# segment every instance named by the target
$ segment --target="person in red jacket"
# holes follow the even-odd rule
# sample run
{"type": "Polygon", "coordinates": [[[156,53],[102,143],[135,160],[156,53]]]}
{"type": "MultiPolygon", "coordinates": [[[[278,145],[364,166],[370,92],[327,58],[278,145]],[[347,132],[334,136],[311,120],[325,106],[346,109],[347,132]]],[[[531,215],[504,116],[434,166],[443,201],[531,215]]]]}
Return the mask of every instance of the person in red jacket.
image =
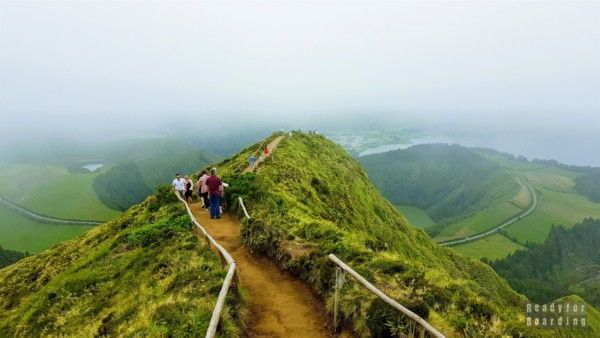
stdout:
{"type": "Polygon", "coordinates": [[[210,201],[210,215],[211,219],[220,219],[220,202],[222,194],[222,188],[223,184],[221,180],[217,175],[216,167],[210,170],[210,176],[206,179],[206,183],[205,183],[208,188],[208,192],[210,201]]]}

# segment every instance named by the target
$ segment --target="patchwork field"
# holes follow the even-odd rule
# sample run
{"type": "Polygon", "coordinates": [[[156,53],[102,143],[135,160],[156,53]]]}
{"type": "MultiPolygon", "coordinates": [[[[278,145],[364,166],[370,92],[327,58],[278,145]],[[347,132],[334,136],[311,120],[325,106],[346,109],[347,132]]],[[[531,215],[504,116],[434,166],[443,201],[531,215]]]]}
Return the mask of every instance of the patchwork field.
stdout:
{"type": "MultiPolygon", "coordinates": [[[[472,258],[478,258],[486,257],[490,259],[504,258],[528,242],[541,243],[546,239],[553,225],[561,225],[569,228],[586,218],[600,218],[600,203],[594,203],[573,189],[575,184],[574,179],[580,173],[550,165],[513,160],[502,156],[488,155],[488,158],[492,159],[500,164],[507,172],[516,177],[523,177],[533,188],[538,196],[538,205],[530,215],[512,224],[505,229],[506,237],[498,234],[472,242],[454,247],[454,249],[472,258]]],[[[515,209],[529,203],[529,199],[521,191],[505,206],[508,213],[509,205],[515,209]]],[[[469,234],[461,228],[465,234],[469,234]]],[[[502,214],[498,213],[496,217],[502,214]]]]}
{"type": "Polygon", "coordinates": [[[396,208],[406,217],[410,224],[421,228],[425,228],[434,224],[435,223],[426,212],[426,211],[417,207],[410,206],[404,205],[397,205],[396,208]]]}
{"type": "MultiPolygon", "coordinates": [[[[0,195],[21,206],[36,213],[57,218],[104,221],[109,220],[122,213],[108,208],[99,200],[92,188],[92,182],[99,172],[89,173],[71,173],[65,167],[54,165],[41,165],[19,164],[6,167],[0,169],[0,195]]],[[[78,225],[64,225],[41,223],[26,217],[1,205],[0,207],[0,245],[7,249],[37,253],[49,248],[58,243],[75,237],[89,230],[92,226],[78,225]]]]}
{"type": "Polygon", "coordinates": [[[55,244],[75,237],[83,233],[92,228],[92,226],[74,225],[63,225],[39,223],[0,205],[0,244],[3,248],[32,253],[38,253],[51,247],[55,244]]]}
{"type": "Polygon", "coordinates": [[[441,234],[434,239],[441,241],[464,237],[483,232],[496,226],[512,216],[521,212],[523,210],[506,201],[501,201],[465,219],[447,226],[441,234]]]}
{"type": "Polygon", "coordinates": [[[466,256],[477,259],[486,258],[492,260],[500,259],[517,250],[526,249],[522,246],[512,241],[506,237],[500,234],[495,234],[475,241],[453,247],[451,248],[466,256]]]}
{"type": "Polygon", "coordinates": [[[119,211],[110,209],[101,202],[92,187],[93,181],[100,171],[92,173],[71,173],[64,167],[53,165],[13,165],[0,169],[0,194],[9,200],[37,213],[59,218],[106,221],[120,215],[119,211]]]}
{"type": "Polygon", "coordinates": [[[587,198],[574,192],[564,192],[552,190],[539,186],[533,185],[541,198],[538,206],[531,215],[515,223],[507,228],[507,235],[520,243],[532,242],[541,243],[546,239],[553,224],[562,225],[568,228],[588,217],[600,218],[600,204],[589,201],[587,198]]]}

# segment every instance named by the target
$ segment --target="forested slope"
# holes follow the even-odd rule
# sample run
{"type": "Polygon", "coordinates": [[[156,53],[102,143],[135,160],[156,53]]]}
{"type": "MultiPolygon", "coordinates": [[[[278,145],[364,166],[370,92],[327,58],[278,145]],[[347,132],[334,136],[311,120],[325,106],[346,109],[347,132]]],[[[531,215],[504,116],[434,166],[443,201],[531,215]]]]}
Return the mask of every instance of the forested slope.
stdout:
{"type": "Polygon", "coordinates": [[[437,144],[415,145],[407,149],[391,151],[359,158],[374,185],[379,188],[383,195],[396,205],[411,205],[424,209],[437,222],[447,222],[473,213],[510,194],[518,192],[518,184],[495,162],[484,158],[468,148],[457,145],[437,144]]]}
{"type": "Polygon", "coordinates": [[[548,238],[541,244],[531,244],[526,251],[518,251],[504,259],[491,263],[495,270],[506,279],[514,289],[526,295],[531,299],[538,302],[548,302],[556,298],[572,294],[576,294],[595,306],[600,308],[600,220],[587,219],[571,228],[553,227],[548,238]]]}
{"type": "Polygon", "coordinates": [[[204,166],[215,160],[217,156],[202,150],[194,148],[179,140],[166,138],[146,142],[145,146],[137,143],[128,144],[111,155],[110,159],[117,162],[108,170],[96,178],[93,185],[95,191],[105,205],[117,210],[125,210],[131,206],[144,200],[152,191],[156,185],[169,183],[176,173],[187,173],[192,172],[200,166],[204,166]]]}

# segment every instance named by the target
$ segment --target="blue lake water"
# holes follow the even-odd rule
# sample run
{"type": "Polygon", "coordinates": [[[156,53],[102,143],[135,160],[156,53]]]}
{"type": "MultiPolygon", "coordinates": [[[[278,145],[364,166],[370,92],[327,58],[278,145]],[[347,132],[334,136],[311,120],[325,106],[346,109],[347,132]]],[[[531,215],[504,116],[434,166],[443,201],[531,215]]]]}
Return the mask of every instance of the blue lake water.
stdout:
{"type": "Polygon", "coordinates": [[[554,159],[564,164],[590,166],[600,166],[600,133],[580,134],[561,133],[514,133],[468,136],[429,136],[412,139],[411,143],[382,145],[364,150],[358,156],[362,156],[399,149],[404,149],[413,145],[432,143],[439,143],[458,144],[469,147],[485,147],[516,155],[522,155],[530,159],[554,159]]]}
{"type": "Polygon", "coordinates": [[[104,166],[104,164],[100,163],[91,163],[89,164],[83,165],[82,167],[90,171],[91,172],[93,172],[104,166]]]}

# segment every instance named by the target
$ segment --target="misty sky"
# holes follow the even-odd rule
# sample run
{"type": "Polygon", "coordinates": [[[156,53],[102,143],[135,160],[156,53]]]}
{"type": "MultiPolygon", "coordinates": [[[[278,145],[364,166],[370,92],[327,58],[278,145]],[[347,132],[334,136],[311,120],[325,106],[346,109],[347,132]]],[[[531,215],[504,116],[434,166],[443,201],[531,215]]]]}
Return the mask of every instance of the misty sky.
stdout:
{"type": "Polygon", "coordinates": [[[182,119],[194,125],[210,114],[218,114],[221,121],[233,124],[252,119],[292,121],[339,117],[346,113],[365,117],[379,112],[393,119],[416,119],[437,124],[533,130],[565,130],[600,136],[600,6],[598,2],[430,2],[364,3],[350,2],[308,3],[286,2],[224,3],[180,2],[21,2],[0,2],[0,92],[1,132],[6,137],[49,131],[80,133],[95,131],[142,129],[182,119]]]}

